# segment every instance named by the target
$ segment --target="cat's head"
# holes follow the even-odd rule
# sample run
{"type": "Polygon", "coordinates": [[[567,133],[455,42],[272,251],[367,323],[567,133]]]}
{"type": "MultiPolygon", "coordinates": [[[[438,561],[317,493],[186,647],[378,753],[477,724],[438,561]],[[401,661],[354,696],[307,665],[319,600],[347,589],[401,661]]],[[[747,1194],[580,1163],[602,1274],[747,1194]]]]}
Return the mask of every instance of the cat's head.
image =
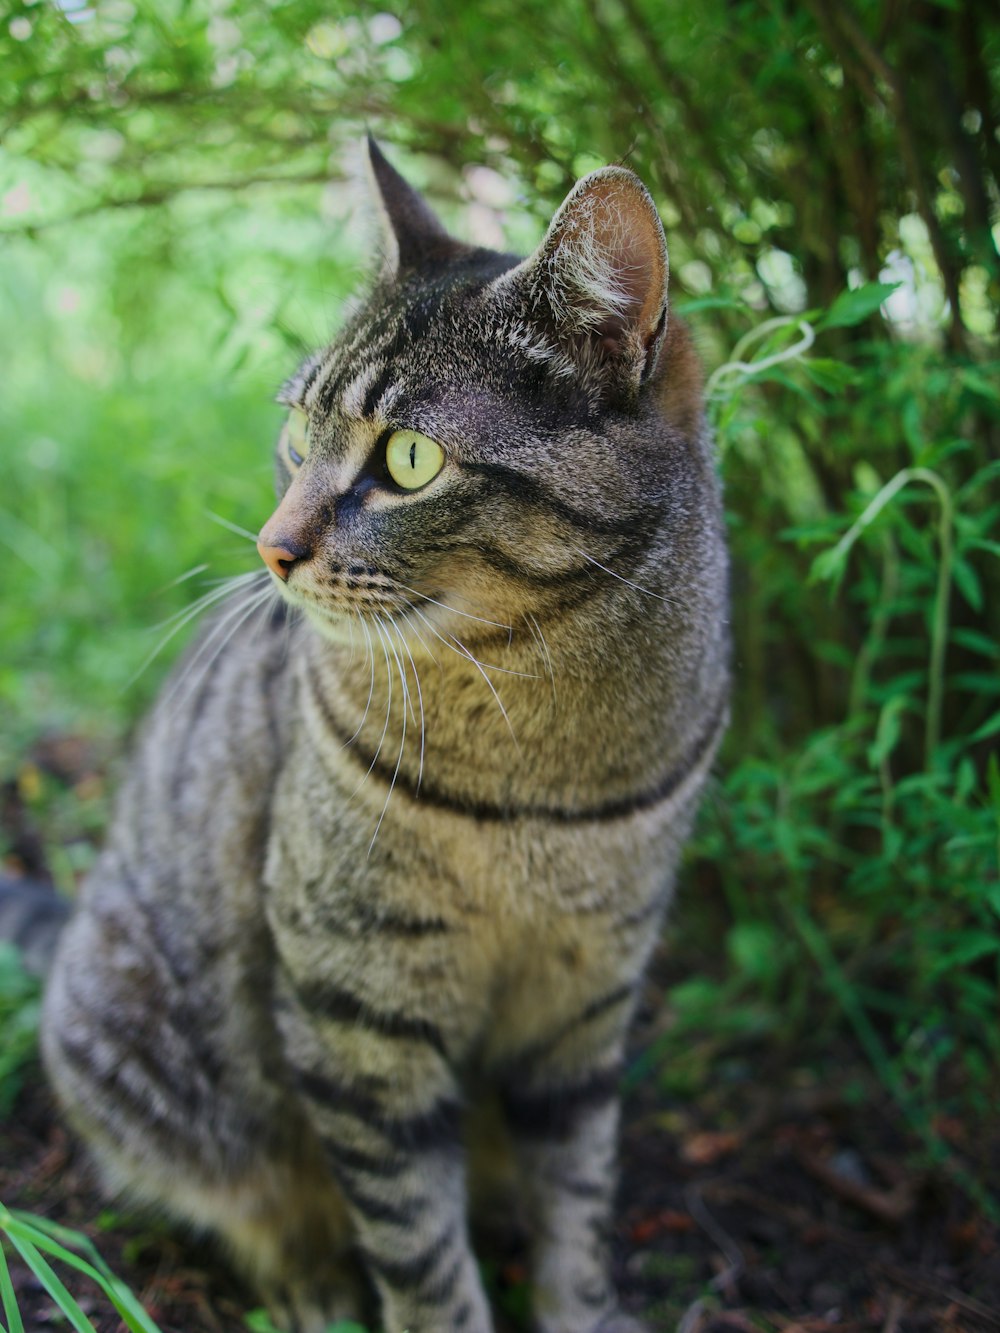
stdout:
{"type": "Polygon", "coordinates": [[[526,260],[469,246],[451,238],[426,204],[369,141],[369,159],[382,225],[382,266],[371,293],[330,346],[309,360],[281,391],[290,413],[276,450],[280,504],[260,533],[259,550],[285,595],[330,633],[351,614],[441,617],[441,608],[510,625],[514,617],[545,608],[593,582],[596,561],[624,560],[653,530],[668,484],[662,426],[650,397],[667,321],[667,256],[662,227],[649,194],[632,171],[610,166],[580,180],[556,214],[538,250],[526,260]]]}

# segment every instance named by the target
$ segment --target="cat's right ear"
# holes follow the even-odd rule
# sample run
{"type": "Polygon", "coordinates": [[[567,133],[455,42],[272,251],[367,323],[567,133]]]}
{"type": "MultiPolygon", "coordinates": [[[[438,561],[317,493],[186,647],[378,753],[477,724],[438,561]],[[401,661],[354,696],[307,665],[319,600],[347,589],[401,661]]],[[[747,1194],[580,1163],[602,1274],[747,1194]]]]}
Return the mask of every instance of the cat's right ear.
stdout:
{"type": "Polygon", "coordinates": [[[450,236],[424,199],[390,164],[372,136],[368,134],[366,146],[373,198],[378,212],[381,233],[384,275],[393,276],[400,272],[425,266],[437,260],[444,260],[465,247],[450,236]]]}
{"type": "Polygon", "coordinates": [[[527,318],[547,340],[553,341],[589,375],[633,391],[653,373],[666,330],[669,264],[663,228],[652,199],[639,178],[628,169],[609,165],[580,180],[558,210],[537,252],[497,282],[518,296],[527,318]]]}

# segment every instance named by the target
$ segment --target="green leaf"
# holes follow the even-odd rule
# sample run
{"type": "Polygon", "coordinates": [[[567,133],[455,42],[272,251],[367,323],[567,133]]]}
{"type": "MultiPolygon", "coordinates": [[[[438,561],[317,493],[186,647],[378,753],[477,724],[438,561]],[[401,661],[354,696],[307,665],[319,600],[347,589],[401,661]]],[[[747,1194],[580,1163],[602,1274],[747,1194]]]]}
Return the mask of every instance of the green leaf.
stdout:
{"type": "Polygon", "coordinates": [[[886,298],[899,287],[900,283],[887,283],[871,282],[858,288],[841,293],[817,326],[818,330],[856,325],[875,312],[886,298]]]}
{"type": "Polygon", "coordinates": [[[11,1226],[8,1230],[9,1238],[28,1266],[33,1271],[45,1290],[78,1333],[94,1333],[94,1327],[51,1267],[31,1242],[18,1234],[18,1230],[11,1226]]]}
{"type": "Polygon", "coordinates": [[[974,932],[970,931],[961,933],[957,943],[939,955],[933,967],[934,974],[940,974],[956,967],[965,966],[982,958],[1000,952],[1000,936],[983,932],[974,932]]]}
{"type": "Polygon", "coordinates": [[[112,1272],[88,1236],[45,1218],[35,1217],[17,1210],[10,1210],[8,1228],[13,1241],[15,1232],[62,1262],[82,1273],[101,1287],[133,1333],[161,1333],[156,1324],[142,1308],[137,1299],[125,1283],[112,1272]],[[79,1256],[65,1246],[69,1245],[85,1250],[92,1262],[79,1256]]]}
{"type": "Polygon", "coordinates": [[[810,564],[809,582],[829,581],[833,583],[835,592],[842,580],[846,567],[848,552],[838,546],[819,553],[810,564]]]}
{"type": "Polygon", "coordinates": [[[1000,710],[978,728],[969,738],[971,742],[977,742],[983,740],[1000,732],[1000,710]]]}
{"type": "Polygon", "coordinates": [[[983,607],[983,597],[981,585],[978,576],[972,567],[958,555],[953,562],[952,571],[955,583],[966,601],[975,611],[981,612],[983,607]]]}
{"type": "Polygon", "coordinates": [[[746,302],[735,298],[706,296],[687,300],[682,300],[671,304],[671,309],[680,315],[685,316],[707,310],[733,309],[746,314],[752,313],[746,302]]]}
{"type": "Polygon", "coordinates": [[[767,924],[750,922],[734,926],[729,932],[726,941],[727,950],[737,969],[756,980],[765,980],[774,974],[781,951],[781,942],[777,932],[767,924]]]}
{"type": "Polygon", "coordinates": [[[258,1308],[244,1313],[243,1322],[250,1333],[279,1333],[268,1311],[262,1308],[258,1308]]]}
{"type": "Polygon", "coordinates": [[[886,760],[895,748],[900,738],[902,725],[902,715],[909,706],[909,701],[905,696],[895,695],[886,702],[880,711],[875,738],[868,751],[868,759],[872,767],[877,767],[886,760]]]}
{"type": "Polygon", "coordinates": [[[994,555],[1000,557],[1000,542],[979,538],[973,538],[968,540],[965,544],[967,548],[982,550],[994,555]]]}
{"type": "Polygon", "coordinates": [[[992,658],[1000,657],[1000,643],[979,631],[961,626],[953,628],[950,637],[952,642],[973,652],[992,658]]]}
{"type": "Polygon", "coordinates": [[[16,1297],[10,1275],[5,1253],[0,1243],[0,1299],[2,1303],[7,1324],[8,1333],[24,1333],[23,1325],[19,1311],[16,1297]]]}
{"type": "Polygon", "coordinates": [[[834,394],[857,382],[859,377],[855,369],[843,362],[832,358],[807,358],[803,357],[800,362],[806,373],[820,388],[834,394]]]}
{"type": "Polygon", "coordinates": [[[994,402],[1000,402],[1000,387],[993,381],[971,368],[965,368],[958,375],[959,382],[976,394],[994,402]]]}

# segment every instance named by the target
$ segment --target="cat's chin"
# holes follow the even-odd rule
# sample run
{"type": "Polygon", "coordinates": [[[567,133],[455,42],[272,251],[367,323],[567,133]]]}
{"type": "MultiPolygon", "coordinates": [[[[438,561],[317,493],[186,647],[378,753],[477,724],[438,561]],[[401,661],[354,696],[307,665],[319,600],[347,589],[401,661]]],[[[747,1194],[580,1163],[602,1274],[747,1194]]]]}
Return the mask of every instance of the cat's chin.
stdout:
{"type": "Polygon", "coordinates": [[[329,611],[309,604],[302,607],[310,622],[324,638],[338,644],[350,645],[353,641],[352,636],[353,631],[352,618],[348,612],[329,611]]]}

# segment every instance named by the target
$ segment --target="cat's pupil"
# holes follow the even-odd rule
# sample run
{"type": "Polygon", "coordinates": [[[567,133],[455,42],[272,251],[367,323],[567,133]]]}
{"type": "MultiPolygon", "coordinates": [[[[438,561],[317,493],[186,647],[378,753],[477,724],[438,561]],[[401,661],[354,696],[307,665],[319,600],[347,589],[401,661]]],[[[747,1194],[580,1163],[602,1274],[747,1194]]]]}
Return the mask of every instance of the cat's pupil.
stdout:
{"type": "Polygon", "coordinates": [[[409,454],[411,468],[415,469],[415,462],[416,444],[415,441],[411,443],[409,454]]]}

